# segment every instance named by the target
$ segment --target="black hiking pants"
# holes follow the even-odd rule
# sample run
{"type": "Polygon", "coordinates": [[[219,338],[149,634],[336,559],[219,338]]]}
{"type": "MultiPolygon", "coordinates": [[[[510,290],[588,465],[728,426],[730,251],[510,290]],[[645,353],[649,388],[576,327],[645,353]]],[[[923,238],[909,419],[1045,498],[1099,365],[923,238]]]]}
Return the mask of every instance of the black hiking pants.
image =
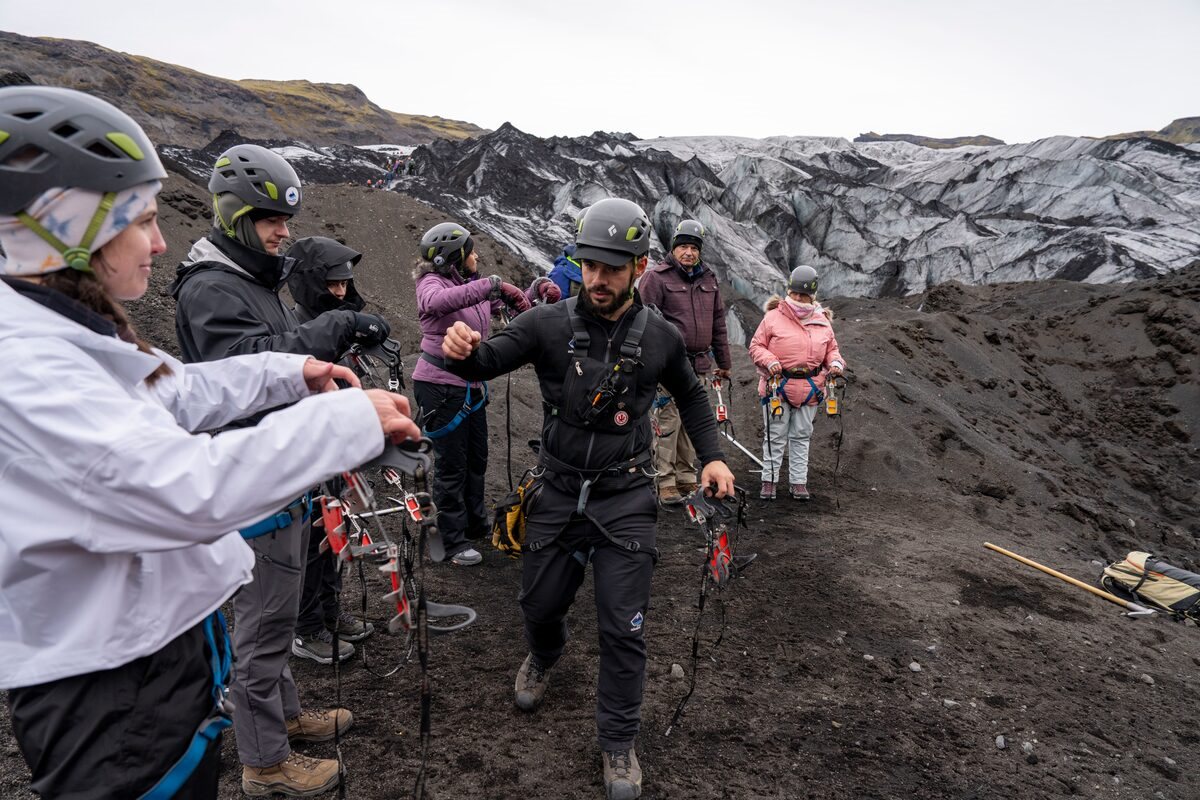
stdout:
{"type": "Polygon", "coordinates": [[[535,660],[546,667],[554,664],[564,651],[568,636],[566,616],[585,577],[587,563],[592,563],[600,654],[596,717],[599,744],[604,751],[631,748],[639,731],[646,662],[644,626],[649,600],[653,568],[657,501],[649,478],[645,484],[616,494],[592,494],[585,508],[620,544],[607,537],[592,521],[575,514],[578,498],[542,481],[528,507],[526,542],[522,563],[522,588],[519,600],[523,612],[526,639],[535,660]],[[629,549],[623,542],[637,542],[638,550],[629,549]]]}
{"type": "MultiPolygon", "coordinates": [[[[213,712],[213,676],[202,622],[153,653],[118,667],[8,691],[13,732],[32,775],[32,788],[40,797],[67,800],[139,797],[160,780],[188,748],[199,725],[213,712]]],[[[217,797],[220,748],[220,736],[209,747],[199,765],[175,796],[176,800],[213,800],[217,797]]]]}
{"type": "MultiPolygon", "coordinates": [[[[435,459],[432,493],[438,512],[438,525],[448,558],[472,547],[470,540],[483,538],[491,531],[484,490],[488,455],[488,425],[485,405],[462,420],[452,432],[432,440],[435,459]]],[[[421,426],[426,431],[438,431],[448,425],[461,410],[466,394],[466,387],[420,381],[414,381],[414,394],[421,411],[421,426]]],[[[472,389],[472,401],[477,400],[477,392],[472,389]]]]}
{"type": "Polygon", "coordinates": [[[327,623],[331,625],[338,615],[338,596],[342,587],[341,575],[336,558],[331,550],[321,551],[321,545],[325,540],[324,529],[314,527],[310,535],[306,555],[298,617],[296,624],[296,636],[308,638],[319,632],[327,623]]]}

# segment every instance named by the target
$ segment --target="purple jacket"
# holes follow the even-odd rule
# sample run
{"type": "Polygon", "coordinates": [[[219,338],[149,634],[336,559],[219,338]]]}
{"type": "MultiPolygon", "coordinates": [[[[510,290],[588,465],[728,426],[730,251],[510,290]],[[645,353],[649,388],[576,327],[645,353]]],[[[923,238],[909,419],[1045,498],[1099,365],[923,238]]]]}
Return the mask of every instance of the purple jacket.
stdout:
{"type": "Polygon", "coordinates": [[[654,266],[643,275],[638,284],[638,291],[644,303],[655,306],[680,332],[696,373],[703,376],[713,368],[711,351],[719,368],[731,369],[731,360],[724,307],[716,277],[710,270],[702,266],[698,275],[690,275],[669,254],[666,260],[654,266]]]}
{"type": "MultiPolygon", "coordinates": [[[[443,358],[442,343],[446,330],[457,321],[462,321],[481,334],[484,340],[489,336],[491,316],[500,312],[503,307],[502,301],[487,299],[492,288],[491,281],[475,278],[463,279],[455,269],[448,276],[430,272],[419,277],[416,284],[416,296],[419,322],[422,333],[420,350],[439,359],[443,358]]],[[[413,380],[442,384],[463,385],[463,380],[421,358],[413,370],[413,380]]]]}

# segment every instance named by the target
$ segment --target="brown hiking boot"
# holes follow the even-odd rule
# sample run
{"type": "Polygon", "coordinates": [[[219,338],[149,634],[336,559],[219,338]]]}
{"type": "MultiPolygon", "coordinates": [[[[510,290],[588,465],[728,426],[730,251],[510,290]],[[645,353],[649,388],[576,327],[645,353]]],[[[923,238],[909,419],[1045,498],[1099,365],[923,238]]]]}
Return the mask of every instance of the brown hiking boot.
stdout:
{"type": "Polygon", "coordinates": [[[694,483],[678,483],[676,488],[679,494],[680,494],[684,501],[695,493],[698,488],[698,484],[694,483]]]}
{"type": "Polygon", "coordinates": [[[658,501],[664,506],[673,506],[680,505],[683,501],[683,497],[677,487],[673,485],[664,485],[658,487],[658,501]]]}
{"type": "Polygon", "coordinates": [[[286,720],[288,741],[298,741],[319,742],[335,739],[335,722],[338,734],[344,734],[353,725],[353,715],[349,710],[340,708],[329,710],[304,710],[296,717],[286,720]]]}
{"type": "Polygon", "coordinates": [[[625,750],[611,751],[603,751],[603,775],[607,800],[635,800],[641,796],[642,772],[634,748],[625,750]]]}
{"type": "Polygon", "coordinates": [[[277,793],[295,797],[310,797],[324,793],[337,785],[339,778],[337,761],[332,759],[314,759],[292,751],[284,761],[272,767],[261,768],[243,765],[242,789],[245,794],[251,796],[265,796],[277,793]]]}
{"type": "Polygon", "coordinates": [[[534,662],[532,654],[528,654],[519,670],[515,684],[515,704],[523,711],[533,711],[542,703],[548,684],[548,678],[549,668],[542,667],[534,662]]]}

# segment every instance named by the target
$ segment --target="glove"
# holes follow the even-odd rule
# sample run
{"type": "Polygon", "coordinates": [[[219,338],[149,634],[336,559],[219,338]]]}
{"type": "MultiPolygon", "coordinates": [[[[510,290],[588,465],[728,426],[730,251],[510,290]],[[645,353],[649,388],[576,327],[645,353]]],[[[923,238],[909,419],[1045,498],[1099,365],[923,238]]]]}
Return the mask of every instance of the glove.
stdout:
{"type": "Polygon", "coordinates": [[[774,376],[778,376],[782,374],[782,368],[780,362],[774,361],[769,364],[767,368],[769,375],[774,376]]]}
{"type": "Polygon", "coordinates": [[[524,292],[517,287],[511,284],[502,282],[500,285],[501,299],[508,305],[518,313],[529,310],[531,305],[524,292]]]}
{"type": "Polygon", "coordinates": [[[714,377],[720,378],[727,379],[731,377],[731,371],[728,369],[724,369],[718,368],[714,370],[714,377]]]}
{"type": "Polygon", "coordinates": [[[497,275],[492,275],[487,278],[491,285],[491,288],[486,299],[491,300],[496,300],[501,298],[501,289],[503,282],[501,277],[497,275]]]}
{"type": "Polygon", "coordinates": [[[353,335],[356,343],[372,345],[382,342],[388,338],[391,329],[387,322],[380,316],[368,313],[354,312],[354,328],[353,335]]]}
{"type": "Polygon", "coordinates": [[[558,302],[562,296],[561,288],[548,278],[544,277],[539,277],[534,281],[529,290],[528,294],[537,297],[540,303],[551,304],[558,302]]]}

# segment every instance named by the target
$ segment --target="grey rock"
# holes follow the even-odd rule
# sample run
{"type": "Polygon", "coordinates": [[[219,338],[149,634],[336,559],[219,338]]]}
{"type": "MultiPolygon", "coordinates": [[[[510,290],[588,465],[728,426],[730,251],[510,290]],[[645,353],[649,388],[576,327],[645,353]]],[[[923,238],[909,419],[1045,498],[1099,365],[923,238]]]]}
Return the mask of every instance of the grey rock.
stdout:
{"type": "Polygon", "coordinates": [[[1005,737],[1002,735],[998,735],[995,739],[995,746],[1001,750],[1005,749],[1007,745],[1005,737]]]}
{"type": "Polygon", "coordinates": [[[670,670],[670,674],[673,679],[681,680],[686,676],[683,667],[677,663],[673,663],[670,670]]]}

